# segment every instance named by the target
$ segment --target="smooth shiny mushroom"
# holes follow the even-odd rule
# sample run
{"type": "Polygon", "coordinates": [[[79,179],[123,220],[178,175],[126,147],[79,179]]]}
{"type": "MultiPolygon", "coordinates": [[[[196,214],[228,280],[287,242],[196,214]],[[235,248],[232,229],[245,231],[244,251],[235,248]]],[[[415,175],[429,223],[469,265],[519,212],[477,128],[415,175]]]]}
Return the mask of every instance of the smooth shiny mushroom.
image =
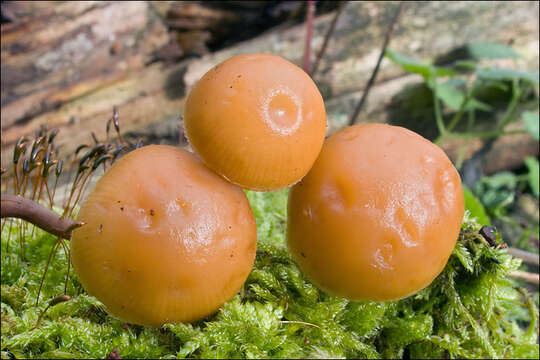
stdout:
{"type": "Polygon", "coordinates": [[[74,267],[84,288],[106,306],[108,312],[129,323],[151,326],[160,326],[165,323],[195,321],[213,313],[241,288],[253,265],[256,247],[256,228],[254,216],[243,191],[212,172],[192,154],[175,146],[151,145],[132,151],[117,162],[103,175],[81,208],[77,218],[86,224],[73,232],[71,243],[71,256],[74,267]]]}
{"type": "Polygon", "coordinates": [[[309,171],[320,151],[324,140],[326,128],[326,115],[322,97],[312,79],[301,68],[278,56],[263,54],[237,55],[217,65],[205,74],[193,88],[186,101],[184,116],[185,133],[192,147],[209,167],[232,182],[244,188],[262,191],[279,189],[296,183],[309,171]]]}
{"type": "Polygon", "coordinates": [[[362,124],[347,128],[329,138],[325,144],[317,161],[306,177],[291,189],[288,206],[288,245],[299,266],[314,283],[328,292],[353,300],[390,300],[404,298],[426,287],[443,269],[456,243],[464,214],[464,202],[460,177],[449,159],[441,149],[419,135],[405,128],[381,124],[362,124]]]}

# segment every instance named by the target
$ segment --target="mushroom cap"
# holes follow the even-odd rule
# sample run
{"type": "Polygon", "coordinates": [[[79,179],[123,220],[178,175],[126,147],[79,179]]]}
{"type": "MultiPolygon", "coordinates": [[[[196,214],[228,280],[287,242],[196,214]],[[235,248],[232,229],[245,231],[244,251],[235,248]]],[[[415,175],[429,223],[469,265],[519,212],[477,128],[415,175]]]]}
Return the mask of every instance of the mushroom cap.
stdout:
{"type": "Polygon", "coordinates": [[[369,300],[382,301],[404,298],[426,287],[443,269],[457,241],[464,212],[464,202],[460,177],[450,160],[440,148],[419,135],[405,128],[381,124],[363,124],[350,127],[330,137],[324,146],[318,159],[306,177],[290,190],[288,205],[288,246],[299,266],[316,285],[330,293],[353,300],[369,300]]]}
{"type": "Polygon", "coordinates": [[[211,171],[191,153],[173,146],[151,145],[130,152],[111,167],[99,180],[80,210],[78,219],[86,224],[73,232],[71,243],[71,260],[82,284],[89,294],[98,298],[106,307],[108,312],[127,322],[147,326],[158,326],[170,322],[191,322],[212,314],[241,288],[254,263],[256,244],[256,230],[255,219],[245,195],[241,189],[229,183],[211,171]]]}
{"type": "Polygon", "coordinates": [[[326,130],[326,116],[323,99],[314,82],[301,68],[278,56],[263,54],[237,55],[217,65],[205,74],[192,89],[185,103],[184,124],[186,136],[195,151],[210,168],[241,187],[259,191],[279,189],[296,183],[307,173],[315,161],[322,147],[326,130]]]}

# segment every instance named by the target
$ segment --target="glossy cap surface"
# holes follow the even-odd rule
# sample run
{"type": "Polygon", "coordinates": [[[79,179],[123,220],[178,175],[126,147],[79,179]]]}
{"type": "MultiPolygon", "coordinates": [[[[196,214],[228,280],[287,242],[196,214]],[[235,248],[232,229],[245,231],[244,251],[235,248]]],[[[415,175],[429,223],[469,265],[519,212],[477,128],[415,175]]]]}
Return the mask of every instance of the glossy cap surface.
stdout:
{"type": "Polygon", "coordinates": [[[271,190],[285,187],[297,182],[309,171],[321,149],[326,131],[326,115],[322,97],[313,81],[303,70],[281,57],[263,54],[237,55],[217,65],[205,74],[193,88],[185,103],[184,124],[186,135],[192,147],[208,166],[234,183],[242,187],[255,190],[271,190]]]}
{"type": "Polygon", "coordinates": [[[350,127],[330,137],[325,144],[317,161],[306,177],[291,189],[288,206],[288,245],[299,266],[314,283],[330,293],[353,300],[392,300],[406,297],[426,287],[443,269],[456,243],[464,214],[464,202],[460,177],[450,160],[440,148],[417,134],[404,128],[381,124],[362,124],[350,127]]]}
{"type": "Polygon", "coordinates": [[[79,212],[78,220],[87,223],[73,232],[71,243],[72,262],[82,284],[87,291],[105,304],[107,311],[126,322],[149,326],[158,326],[170,322],[191,322],[213,313],[241,288],[253,265],[256,247],[256,229],[254,216],[243,191],[212,172],[192,154],[175,146],[151,145],[136,150],[123,157],[108,170],[98,182],[79,212]]]}

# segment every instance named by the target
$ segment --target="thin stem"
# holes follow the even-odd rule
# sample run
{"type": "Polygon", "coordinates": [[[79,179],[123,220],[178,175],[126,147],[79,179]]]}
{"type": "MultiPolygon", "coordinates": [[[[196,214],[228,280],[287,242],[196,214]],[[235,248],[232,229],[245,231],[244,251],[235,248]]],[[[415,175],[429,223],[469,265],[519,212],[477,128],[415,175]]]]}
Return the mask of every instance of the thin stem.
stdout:
{"type": "Polygon", "coordinates": [[[322,45],[318,53],[314,63],[309,74],[312,78],[316,73],[322,58],[327,48],[329,41],[333,34],[339,17],[345,7],[347,1],[340,1],[334,17],[326,34],[322,45]]]}
{"type": "Polygon", "coordinates": [[[92,171],[89,171],[86,175],[86,176],[82,181],[82,183],[79,188],[79,191],[69,211],[68,216],[71,216],[73,213],[73,211],[78,203],[82,194],[83,194],[88,183],[88,179],[91,177],[92,173],[92,171]]]}
{"type": "Polygon", "coordinates": [[[125,143],[122,137],[120,130],[119,119],[119,115],[117,105],[113,106],[113,116],[112,118],[116,133],[117,133],[119,142],[120,144],[125,145],[125,143]]]}
{"type": "MultiPolygon", "coordinates": [[[[67,255],[68,268],[67,268],[65,284],[64,291],[66,294],[68,285],[70,271],[71,267],[71,247],[68,247],[67,251],[67,255]]],[[[64,245],[66,246],[65,243],[64,245]]]]}
{"type": "Polygon", "coordinates": [[[19,218],[27,221],[52,234],[66,239],[70,239],[72,231],[84,224],[61,216],[49,209],[29,199],[19,196],[5,194],[1,194],[1,205],[0,209],[2,218],[9,217],[19,218]]]}
{"type": "Polygon", "coordinates": [[[64,251],[68,264],[65,281],[64,289],[64,293],[67,293],[67,289],[69,277],[70,267],[70,248],[68,248],[63,239],[60,239],[60,243],[64,251]]]}
{"type": "Polygon", "coordinates": [[[32,184],[33,186],[31,199],[34,201],[36,200],[36,196],[38,191],[38,185],[40,181],[41,177],[41,167],[38,167],[36,173],[34,177],[34,180],[32,184]]]}
{"type": "Polygon", "coordinates": [[[435,76],[432,72],[431,76],[433,77],[433,90],[432,92],[434,105],[434,109],[437,127],[439,132],[439,139],[438,137],[434,144],[438,144],[448,134],[444,124],[443,118],[442,117],[440,103],[438,97],[438,90],[437,81],[435,76]]]}
{"type": "MultiPolygon", "coordinates": [[[[460,170],[463,164],[465,152],[467,150],[469,143],[470,139],[466,138],[464,143],[460,148],[458,158],[456,161],[456,167],[459,171],[460,170]]],[[[473,126],[475,122],[475,114],[474,109],[470,109],[468,112],[467,131],[469,133],[473,127],[473,126]]]]}
{"type": "Polygon", "coordinates": [[[507,250],[508,253],[515,257],[522,259],[524,262],[529,263],[535,265],[539,265],[539,255],[521,249],[510,247],[507,250]]]}
{"type": "Polygon", "coordinates": [[[20,195],[24,197],[25,196],[28,183],[29,174],[26,174],[23,169],[22,182],[22,192],[19,192],[19,196],[20,195]]]}
{"type": "Polygon", "coordinates": [[[13,219],[7,219],[3,221],[9,221],[10,223],[8,231],[8,238],[6,242],[6,254],[9,250],[9,245],[11,237],[12,227],[13,223],[13,219]]]}
{"type": "Polygon", "coordinates": [[[22,256],[25,261],[27,261],[25,245],[25,240],[27,227],[27,223],[26,222],[22,222],[22,231],[19,232],[19,240],[22,252],[22,256]]]}
{"type": "Polygon", "coordinates": [[[458,111],[450,121],[447,127],[447,131],[452,131],[458,123],[462,116],[468,104],[472,97],[473,90],[472,86],[466,93],[463,101],[458,110],[458,111]]]}
{"type": "Polygon", "coordinates": [[[66,216],[71,203],[72,198],[77,186],[79,179],[80,181],[80,177],[81,172],[77,171],[77,173],[73,182],[71,189],[70,194],[65,205],[63,213],[63,216],[66,216]]]}
{"type": "Polygon", "coordinates": [[[52,210],[53,206],[53,201],[50,190],[48,186],[48,181],[45,182],[45,187],[49,201],[49,206],[52,210]]]}
{"type": "Polygon", "coordinates": [[[14,179],[13,177],[14,185],[14,192],[17,194],[19,191],[19,182],[17,168],[18,162],[16,163],[14,163],[14,179]]]}
{"type": "Polygon", "coordinates": [[[356,121],[359,114],[364,105],[370,90],[374,83],[387,48],[389,44],[394,31],[397,26],[399,19],[404,7],[405,3],[404,1],[401,1],[387,33],[378,59],[376,65],[368,82],[362,96],[350,118],[348,125],[353,125],[356,121]]]}
{"type": "Polygon", "coordinates": [[[531,320],[529,327],[526,332],[527,338],[532,338],[537,337],[535,335],[538,323],[538,314],[536,308],[535,301],[524,288],[520,287],[519,286],[518,290],[526,300],[526,305],[529,311],[530,316],[531,320]]]}
{"type": "Polygon", "coordinates": [[[520,279],[533,284],[539,284],[540,280],[539,274],[536,274],[518,270],[516,270],[509,273],[509,276],[513,278],[520,279]]]}
{"type": "Polygon", "coordinates": [[[53,246],[50,252],[42,278],[40,282],[40,284],[37,295],[36,302],[35,306],[37,307],[39,303],[40,294],[42,289],[43,284],[51,261],[54,256],[55,253],[60,240],[60,238],[58,238],[53,245],[53,246]]]}
{"type": "Polygon", "coordinates": [[[59,176],[55,174],[55,180],[52,193],[51,200],[50,208],[52,209],[54,204],[54,200],[56,192],[58,181],[59,176]]]}
{"type": "Polygon", "coordinates": [[[308,73],[310,72],[310,63],[311,43],[313,35],[313,21],[315,9],[315,5],[313,0],[309,0],[307,4],[306,23],[306,40],[304,53],[303,66],[304,71],[308,73]]]}
{"type": "Polygon", "coordinates": [[[317,328],[319,329],[321,328],[317,325],[301,321],[280,321],[281,323],[286,324],[298,324],[312,326],[317,328]]]}
{"type": "Polygon", "coordinates": [[[506,126],[512,120],[514,112],[517,106],[519,100],[521,96],[521,90],[519,87],[518,81],[514,80],[512,83],[512,98],[505,112],[501,121],[501,125],[499,126],[499,130],[503,130],[506,126]]]}
{"type": "Polygon", "coordinates": [[[0,229],[0,234],[2,234],[6,223],[6,221],[2,221],[4,222],[1,222],[0,229]]]}
{"type": "Polygon", "coordinates": [[[62,294],[52,299],[40,315],[34,326],[31,330],[33,330],[38,327],[42,320],[45,314],[50,307],[54,306],[59,303],[71,300],[71,299],[70,295],[62,294]]]}

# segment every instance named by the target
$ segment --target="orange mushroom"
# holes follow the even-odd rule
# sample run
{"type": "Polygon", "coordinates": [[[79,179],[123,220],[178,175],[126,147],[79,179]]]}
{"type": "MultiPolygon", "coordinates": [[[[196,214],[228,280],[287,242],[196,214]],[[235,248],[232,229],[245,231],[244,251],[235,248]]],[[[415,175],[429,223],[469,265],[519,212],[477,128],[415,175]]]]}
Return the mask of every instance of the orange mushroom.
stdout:
{"type": "Polygon", "coordinates": [[[78,219],[86,224],[73,232],[71,243],[71,256],[74,267],[84,288],[103,303],[110,313],[127,322],[149,326],[158,326],[170,322],[191,322],[213,313],[241,288],[253,265],[256,247],[256,228],[254,216],[243,191],[209,170],[191,153],[173,146],[152,145],[138,149],[126,155],[111,167],[98,182],[79,212],[78,219]]]}
{"type": "Polygon", "coordinates": [[[381,124],[363,124],[347,128],[329,138],[314,166],[303,180],[293,187],[289,195],[288,212],[288,246],[299,266],[314,283],[328,292],[353,300],[390,300],[404,298],[426,287],[443,269],[456,243],[464,212],[464,202],[460,177],[449,159],[441,149],[419,135],[404,128],[381,124]]]}
{"type": "Polygon", "coordinates": [[[184,118],[185,133],[194,150],[210,168],[241,187],[261,191],[282,188],[297,182],[308,172],[321,150],[326,130],[326,115],[322,97],[313,81],[303,70],[281,57],[264,54],[237,55],[217,65],[205,74],[193,88],[186,100],[184,118]]]}

